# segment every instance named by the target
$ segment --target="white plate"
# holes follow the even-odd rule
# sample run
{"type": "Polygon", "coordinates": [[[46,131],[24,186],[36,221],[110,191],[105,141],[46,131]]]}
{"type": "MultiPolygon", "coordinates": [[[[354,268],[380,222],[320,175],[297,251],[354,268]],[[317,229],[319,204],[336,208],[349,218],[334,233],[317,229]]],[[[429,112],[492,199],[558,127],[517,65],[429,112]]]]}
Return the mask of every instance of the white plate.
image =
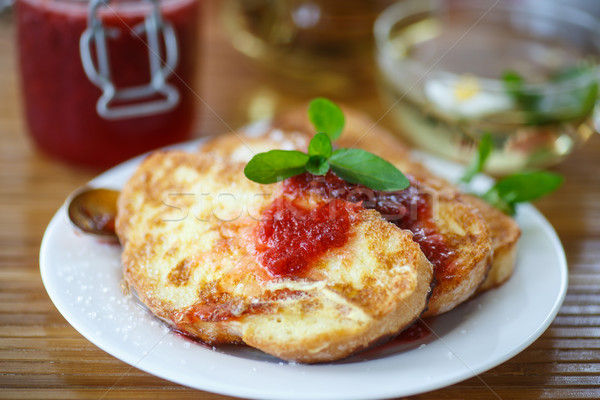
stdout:
{"type": "MultiPolygon", "coordinates": [[[[119,359],[149,373],[186,386],[238,397],[262,399],[377,399],[412,395],[444,387],[477,375],[504,362],[524,349],[543,333],[553,320],[565,296],[567,284],[567,269],[563,249],[552,227],[534,207],[526,205],[519,208],[517,220],[523,232],[519,245],[516,273],[505,285],[482,295],[431,322],[432,339],[408,347],[399,345],[385,346],[338,363],[319,365],[306,365],[283,362],[252,349],[232,346],[214,349],[192,341],[172,331],[137,303],[135,299],[121,292],[120,248],[115,245],[102,244],[76,234],[66,220],[65,207],[61,207],[48,226],[41,246],[40,265],[43,282],[53,302],[69,323],[91,342],[119,359]]],[[[90,182],[95,186],[121,188],[140,161],[138,157],[110,170],[90,182]]],[[[450,178],[460,175],[460,167],[421,155],[432,169],[450,178]]],[[[189,150],[196,148],[198,141],[182,145],[189,150]]]]}

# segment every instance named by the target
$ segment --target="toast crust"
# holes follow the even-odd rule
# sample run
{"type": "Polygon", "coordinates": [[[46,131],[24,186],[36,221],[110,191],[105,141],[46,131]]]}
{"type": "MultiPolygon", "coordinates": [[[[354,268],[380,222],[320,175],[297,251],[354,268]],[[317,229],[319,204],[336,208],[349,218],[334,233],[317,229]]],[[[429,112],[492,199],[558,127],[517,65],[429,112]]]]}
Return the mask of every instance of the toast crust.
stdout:
{"type": "Polygon", "coordinates": [[[491,268],[485,280],[476,292],[479,293],[500,286],[510,278],[514,270],[516,260],[517,244],[521,234],[521,230],[515,220],[481,199],[477,197],[468,195],[464,198],[479,210],[489,226],[492,243],[493,256],[493,260],[491,268]]]}
{"type": "MultiPolygon", "coordinates": [[[[374,212],[357,206],[346,244],[328,250],[319,258],[311,262],[306,273],[298,276],[272,276],[258,260],[256,233],[264,210],[283,194],[280,184],[264,186],[247,180],[243,174],[244,163],[227,162],[209,153],[193,154],[174,151],[154,153],[143,162],[125,186],[119,199],[116,231],[123,246],[122,259],[125,279],[151,311],[180,331],[211,344],[228,343],[244,343],[286,360],[311,363],[335,360],[346,357],[387,337],[394,336],[418,318],[426,307],[433,278],[433,268],[409,233],[390,224],[374,212]],[[233,205],[218,196],[224,194],[242,201],[233,205]]],[[[302,200],[310,206],[323,203],[325,199],[310,195],[302,200]]]]}

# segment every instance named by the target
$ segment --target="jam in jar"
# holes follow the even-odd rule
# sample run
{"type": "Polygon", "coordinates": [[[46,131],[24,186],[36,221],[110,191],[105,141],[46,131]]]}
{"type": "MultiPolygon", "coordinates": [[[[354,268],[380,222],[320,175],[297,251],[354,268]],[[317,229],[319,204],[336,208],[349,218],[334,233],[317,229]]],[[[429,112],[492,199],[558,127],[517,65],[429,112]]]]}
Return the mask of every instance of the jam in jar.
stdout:
{"type": "Polygon", "coordinates": [[[200,10],[199,0],[16,0],[19,58],[25,117],[33,140],[46,153],[71,163],[96,167],[108,167],[140,153],[189,138],[193,129],[195,109],[195,82],[200,10]]]}

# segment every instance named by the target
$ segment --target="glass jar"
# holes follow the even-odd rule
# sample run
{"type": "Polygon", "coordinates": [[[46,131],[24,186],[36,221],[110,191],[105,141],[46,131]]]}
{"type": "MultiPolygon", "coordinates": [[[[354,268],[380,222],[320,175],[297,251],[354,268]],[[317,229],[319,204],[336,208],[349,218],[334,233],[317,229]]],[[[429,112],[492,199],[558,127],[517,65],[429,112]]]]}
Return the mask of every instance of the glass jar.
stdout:
{"type": "Polygon", "coordinates": [[[33,140],[46,153],[71,163],[96,167],[107,167],[146,151],[189,138],[193,128],[195,109],[195,82],[200,8],[197,0],[16,0],[18,46],[22,93],[26,120],[33,140]]]}

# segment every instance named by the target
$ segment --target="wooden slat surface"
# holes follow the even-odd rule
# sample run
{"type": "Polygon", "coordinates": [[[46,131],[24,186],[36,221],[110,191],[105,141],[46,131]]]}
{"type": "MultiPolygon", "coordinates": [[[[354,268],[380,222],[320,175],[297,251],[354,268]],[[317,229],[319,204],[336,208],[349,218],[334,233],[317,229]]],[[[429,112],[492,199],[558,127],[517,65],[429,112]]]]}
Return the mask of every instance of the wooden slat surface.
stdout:
{"type": "MultiPolygon", "coordinates": [[[[186,388],[146,374],[116,359],[95,347],[71,327],[52,305],[41,282],[38,260],[40,243],[45,227],[68,193],[94,176],[97,172],[73,168],[54,161],[37,152],[29,141],[22,121],[15,64],[14,27],[10,13],[0,16],[0,398],[13,399],[222,399],[226,397],[186,388]]],[[[536,204],[556,229],[566,250],[570,274],[568,294],[558,316],[546,333],[529,348],[505,363],[479,376],[444,389],[414,397],[418,399],[600,399],[600,137],[596,135],[566,162],[554,169],[566,176],[566,183],[556,194],[536,204]]],[[[197,104],[203,115],[198,135],[219,133],[246,123],[248,115],[244,112],[253,93],[272,93],[273,88],[262,86],[265,76],[229,46],[219,26],[214,3],[207,2],[202,70],[204,77],[197,104]]],[[[355,99],[346,100],[378,117],[383,111],[372,92],[355,99]]],[[[302,99],[279,94],[280,104],[290,104],[302,99]]]]}

